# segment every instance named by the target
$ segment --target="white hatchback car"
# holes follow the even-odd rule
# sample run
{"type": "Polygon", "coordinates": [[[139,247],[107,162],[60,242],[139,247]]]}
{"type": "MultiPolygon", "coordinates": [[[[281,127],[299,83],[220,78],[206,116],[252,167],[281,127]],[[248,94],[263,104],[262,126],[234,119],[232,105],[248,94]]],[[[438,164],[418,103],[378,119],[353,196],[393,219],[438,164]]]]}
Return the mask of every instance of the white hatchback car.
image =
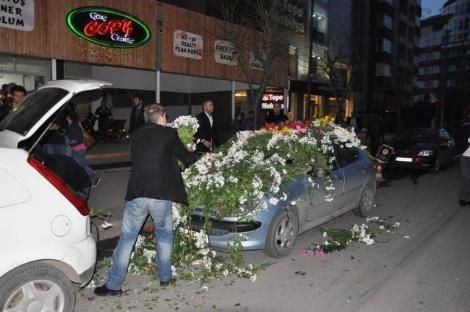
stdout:
{"type": "Polygon", "coordinates": [[[50,82],[27,96],[22,106],[16,111],[7,116],[0,125],[0,311],[73,311],[75,302],[75,289],[72,283],[82,286],[87,284],[93,275],[96,259],[96,243],[91,233],[88,204],[60,177],[44,164],[37,152],[41,140],[55,119],[69,103],[79,96],[102,89],[110,83],[95,81],[71,81],[63,80],[50,82]]]}

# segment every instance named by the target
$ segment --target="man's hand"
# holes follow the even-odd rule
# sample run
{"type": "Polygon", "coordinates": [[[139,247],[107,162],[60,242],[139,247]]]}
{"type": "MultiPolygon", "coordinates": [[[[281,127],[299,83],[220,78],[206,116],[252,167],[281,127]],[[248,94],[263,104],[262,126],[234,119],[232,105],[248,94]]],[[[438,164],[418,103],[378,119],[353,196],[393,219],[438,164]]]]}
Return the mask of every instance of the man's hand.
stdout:
{"type": "Polygon", "coordinates": [[[203,140],[202,144],[203,142],[204,146],[210,150],[212,150],[212,142],[205,140],[203,140]]]}

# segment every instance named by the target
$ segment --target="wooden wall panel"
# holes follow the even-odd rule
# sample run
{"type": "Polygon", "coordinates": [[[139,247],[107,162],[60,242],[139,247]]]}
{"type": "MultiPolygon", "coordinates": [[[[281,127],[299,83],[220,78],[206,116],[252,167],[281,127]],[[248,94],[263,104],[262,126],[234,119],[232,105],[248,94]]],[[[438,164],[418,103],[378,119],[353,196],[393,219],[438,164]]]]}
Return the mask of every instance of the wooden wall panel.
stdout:
{"type": "Polygon", "coordinates": [[[17,31],[4,28],[0,28],[0,53],[7,53],[48,58],[54,58],[82,62],[149,69],[156,70],[156,41],[155,36],[157,3],[153,0],[141,0],[137,1],[125,0],[104,0],[100,1],[88,0],[35,0],[35,29],[30,32],[17,31]],[[119,49],[104,47],[91,43],[76,36],[67,26],[65,20],[66,14],[74,8],[95,5],[110,7],[124,11],[139,18],[151,29],[152,35],[151,40],[141,47],[129,49],[119,49]]]}
{"type": "MultiPolygon", "coordinates": [[[[229,80],[245,81],[246,79],[240,67],[221,64],[217,63],[214,58],[214,42],[218,36],[217,32],[228,25],[222,21],[170,5],[161,4],[161,9],[163,13],[163,43],[161,49],[162,57],[163,71],[192,75],[211,77],[229,80]],[[175,55],[173,51],[173,36],[175,30],[182,30],[198,34],[203,37],[204,43],[203,60],[196,60],[175,55]]],[[[287,81],[288,77],[287,68],[288,47],[286,43],[286,61],[280,62],[274,65],[273,76],[270,81],[270,85],[278,87],[287,87],[287,81]]],[[[252,71],[256,81],[259,81],[261,77],[256,71],[252,71]]]]}

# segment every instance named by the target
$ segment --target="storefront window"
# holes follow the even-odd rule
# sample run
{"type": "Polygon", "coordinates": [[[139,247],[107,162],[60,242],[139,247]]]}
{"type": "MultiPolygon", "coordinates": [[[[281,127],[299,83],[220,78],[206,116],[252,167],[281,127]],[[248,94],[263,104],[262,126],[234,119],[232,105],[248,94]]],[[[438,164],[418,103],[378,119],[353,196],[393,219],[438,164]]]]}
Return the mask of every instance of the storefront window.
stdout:
{"type": "Polygon", "coordinates": [[[29,92],[41,86],[50,80],[50,61],[48,60],[33,58],[18,57],[7,55],[0,55],[0,85],[11,83],[13,83],[24,86],[29,92]]]}

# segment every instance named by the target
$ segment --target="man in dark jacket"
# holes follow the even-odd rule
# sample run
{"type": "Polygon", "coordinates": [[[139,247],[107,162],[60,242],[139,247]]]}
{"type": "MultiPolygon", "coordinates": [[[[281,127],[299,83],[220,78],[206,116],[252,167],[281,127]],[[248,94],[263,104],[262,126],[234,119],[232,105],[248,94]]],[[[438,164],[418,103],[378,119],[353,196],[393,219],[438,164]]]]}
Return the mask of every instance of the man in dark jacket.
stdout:
{"type": "Polygon", "coordinates": [[[145,124],[144,115],[144,109],[143,100],[142,96],[138,95],[134,97],[133,101],[133,105],[130,117],[129,124],[129,134],[133,133],[136,130],[145,124]]]}
{"type": "Polygon", "coordinates": [[[199,127],[195,135],[196,143],[197,143],[196,147],[197,151],[202,153],[212,151],[215,147],[219,146],[219,139],[217,131],[215,125],[213,113],[214,111],[214,104],[212,100],[204,100],[202,103],[202,107],[203,111],[199,114],[196,117],[199,123],[199,127]]]}
{"type": "Polygon", "coordinates": [[[282,109],[281,104],[277,103],[273,103],[273,110],[271,114],[266,117],[266,124],[271,124],[273,123],[277,125],[281,125],[289,121],[288,117],[285,115],[282,109]]]}
{"type": "Polygon", "coordinates": [[[172,278],[171,262],[173,239],[172,202],[185,203],[187,199],[182,176],[177,163],[177,159],[188,165],[196,161],[195,155],[187,150],[179,138],[176,130],[166,126],[167,122],[166,111],[161,105],[151,105],[145,109],[145,119],[147,124],[136,131],[131,137],[131,148],[132,172],[128,184],[126,203],[119,242],[113,254],[113,263],[108,272],[106,284],[95,289],[95,294],[101,296],[118,295],[122,293],[122,285],[127,273],[130,256],[140,230],[149,213],[155,225],[155,235],[157,239],[157,263],[161,286],[167,286],[172,278]]]}

